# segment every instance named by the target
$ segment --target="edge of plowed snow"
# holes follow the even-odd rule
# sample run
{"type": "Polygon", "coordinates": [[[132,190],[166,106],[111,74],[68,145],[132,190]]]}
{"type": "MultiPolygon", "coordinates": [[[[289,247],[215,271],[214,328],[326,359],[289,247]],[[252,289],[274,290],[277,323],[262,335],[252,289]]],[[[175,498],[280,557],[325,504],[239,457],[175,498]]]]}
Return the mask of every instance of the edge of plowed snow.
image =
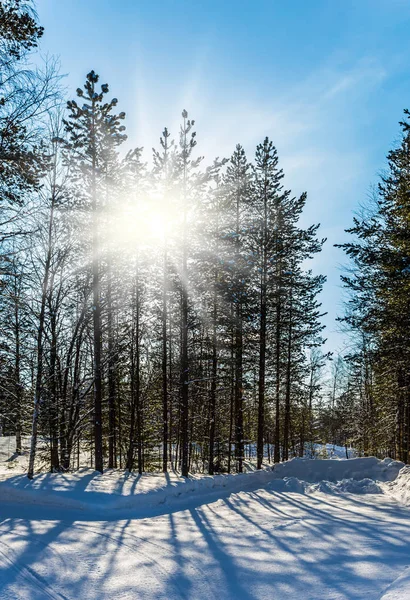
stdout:
{"type": "Polygon", "coordinates": [[[39,474],[30,482],[24,475],[10,476],[4,475],[0,483],[0,502],[23,504],[32,504],[77,510],[115,510],[122,509],[143,510],[165,505],[179,505],[183,501],[195,501],[199,499],[205,503],[222,495],[266,487],[275,492],[340,494],[345,493],[380,493],[388,489],[391,494],[396,479],[400,482],[396,489],[401,489],[410,479],[410,467],[403,468],[403,463],[389,459],[380,460],[374,457],[363,458],[318,460],[295,458],[283,463],[257,471],[240,474],[207,476],[198,475],[185,479],[174,474],[166,475],[135,475],[117,471],[107,471],[104,475],[88,470],[70,474],[39,474]]]}

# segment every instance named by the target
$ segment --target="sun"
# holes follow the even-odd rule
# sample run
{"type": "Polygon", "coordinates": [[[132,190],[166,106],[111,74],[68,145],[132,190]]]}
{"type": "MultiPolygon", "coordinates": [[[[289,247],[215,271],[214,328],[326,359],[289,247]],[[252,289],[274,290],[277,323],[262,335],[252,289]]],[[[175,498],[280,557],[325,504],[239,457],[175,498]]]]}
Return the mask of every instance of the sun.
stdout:
{"type": "Polygon", "coordinates": [[[157,248],[165,243],[170,231],[174,231],[178,220],[178,216],[170,201],[163,199],[144,198],[133,202],[127,199],[120,203],[114,210],[110,210],[107,222],[107,236],[110,244],[132,250],[145,247],[157,248]]]}

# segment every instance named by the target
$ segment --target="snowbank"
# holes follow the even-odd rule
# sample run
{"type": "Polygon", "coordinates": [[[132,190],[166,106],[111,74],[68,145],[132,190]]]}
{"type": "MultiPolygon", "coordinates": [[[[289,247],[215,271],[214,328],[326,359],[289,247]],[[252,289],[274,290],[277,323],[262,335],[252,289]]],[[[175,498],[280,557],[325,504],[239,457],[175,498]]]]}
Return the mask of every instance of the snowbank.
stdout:
{"type": "Polygon", "coordinates": [[[268,484],[267,488],[273,491],[299,493],[303,494],[307,493],[346,494],[344,493],[359,494],[378,494],[383,492],[379,484],[372,479],[366,478],[360,480],[350,479],[344,479],[335,483],[328,481],[322,481],[312,484],[294,477],[286,477],[282,479],[275,480],[268,484]]]}
{"type": "MultiPolygon", "coordinates": [[[[406,505],[410,505],[410,466],[408,465],[403,467],[395,479],[383,485],[383,491],[394,498],[396,500],[406,505]]],[[[410,599],[410,593],[409,596],[410,599]]]]}
{"type": "Polygon", "coordinates": [[[381,460],[371,456],[365,458],[356,458],[345,460],[330,459],[326,460],[314,460],[302,458],[296,458],[275,466],[274,472],[275,478],[266,486],[273,491],[300,493],[316,493],[339,494],[343,493],[366,494],[384,493],[380,482],[392,482],[397,478],[405,464],[388,458],[381,460]]]}
{"type": "Polygon", "coordinates": [[[182,501],[199,499],[208,500],[225,493],[237,492],[262,487],[272,479],[273,473],[271,468],[247,473],[230,475],[196,476],[186,479],[174,474],[164,475],[145,474],[141,476],[115,471],[108,471],[102,475],[90,470],[84,470],[74,474],[43,474],[36,476],[33,481],[29,481],[26,476],[21,475],[5,478],[0,483],[0,502],[35,504],[79,510],[106,510],[149,509],[165,504],[174,504],[182,501]]]}
{"type": "Polygon", "coordinates": [[[410,502],[410,467],[404,467],[403,463],[389,459],[380,460],[372,457],[366,458],[317,460],[298,458],[258,471],[234,475],[196,476],[186,479],[174,474],[146,474],[139,476],[114,470],[108,471],[102,475],[89,469],[83,469],[75,473],[63,474],[39,474],[31,482],[23,475],[3,474],[0,478],[0,502],[31,504],[84,511],[89,509],[100,511],[136,510],[141,513],[162,505],[181,507],[188,502],[210,502],[222,496],[242,491],[263,488],[278,492],[302,493],[353,494],[392,492],[401,493],[405,501],[410,502]]]}
{"type": "Polygon", "coordinates": [[[400,471],[404,467],[404,463],[388,458],[381,460],[374,457],[367,457],[365,458],[354,458],[346,460],[329,459],[323,460],[314,460],[302,458],[296,458],[280,464],[276,465],[274,470],[276,477],[295,477],[306,482],[315,483],[322,481],[337,482],[346,479],[361,480],[367,478],[383,482],[392,481],[397,477],[400,471]]]}

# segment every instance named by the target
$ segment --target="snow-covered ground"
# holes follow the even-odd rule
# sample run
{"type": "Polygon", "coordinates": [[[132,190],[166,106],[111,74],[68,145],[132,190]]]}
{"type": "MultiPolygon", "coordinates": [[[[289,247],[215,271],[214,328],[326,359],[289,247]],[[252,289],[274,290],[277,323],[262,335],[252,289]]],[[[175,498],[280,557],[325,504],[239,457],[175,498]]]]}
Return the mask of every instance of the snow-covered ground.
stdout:
{"type": "Polygon", "coordinates": [[[198,476],[186,481],[175,474],[134,476],[111,470],[102,476],[85,469],[73,474],[40,474],[30,483],[23,474],[4,469],[0,477],[0,600],[79,600],[161,599],[276,600],[410,600],[410,505],[410,468],[389,459],[357,458],[348,460],[322,460],[294,459],[270,469],[241,475],[208,477],[198,476]]]}

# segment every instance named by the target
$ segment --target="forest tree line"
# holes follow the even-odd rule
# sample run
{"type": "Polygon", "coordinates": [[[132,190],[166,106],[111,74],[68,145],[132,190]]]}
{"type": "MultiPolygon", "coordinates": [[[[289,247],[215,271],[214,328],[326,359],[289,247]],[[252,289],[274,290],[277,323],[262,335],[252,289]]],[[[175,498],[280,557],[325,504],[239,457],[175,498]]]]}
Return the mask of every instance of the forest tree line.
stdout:
{"type": "Polygon", "coordinates": [[[351,241],[341,245],[350,260],[348,272],[341,278],[349,294],[343,321],[351,335],[353,342],[352,348],[346,358],[350,368],[350,377],[345,390],[345,407],[351,418],[346,423],[352,434],[360,428],[365,453],[392,456],[407,463],[410,457],[410,331],[409,327],[410,305],[410,112],[405,109],[400,142],[387,154],[387,166],[374,193],[354,219],[353,226],[347,230],[352,236],[351,241]]]}
{"type": "Polygon", "coordinates": [[[250,159],[239,143],[228,160],[202,158],[194,121],[183,109],[179,131],[173,133],[164,128],[151,154],[128,145],[125,116],[107,84],[92,70],[67,103],[55,61],[33,68],[32,59],[43,33],[33,9],[18,0],[0,1],[0,176],[1,198],[0,377],[0,433],[16,436],[16,454],[22,453],[22,436],[32,436],[28,477],[44,462],[51,471],[65,470],[87,465],[102,472],[105,467],[142,471],[175,469],[185,476],[190,472],[241,472],[251,452],[259,469],[264,461],[276,462],[304,454],[320,440],[355,446],[359,452],[408,458],[410,404],[407,359],[407,295],[406,199],[408,195],[408,126],[404,124],[403,146],[389,154],[390,174],[383,179],[371,218],[355,219],[353,243],[343,245],[353,262],[352,273],[343,280],[352,293],[345,318],[355,340],[355,350],[344,357],[333,357],[331,380],[325,381],[324,371],[331,357],[323,352],[322,312],[319,296],[326,278],[311,271],[308,263],[323,249],[318,224],[300,225],[308,195],[295,196],[285,186],[277,150],[266,136],[250,159]]]}

